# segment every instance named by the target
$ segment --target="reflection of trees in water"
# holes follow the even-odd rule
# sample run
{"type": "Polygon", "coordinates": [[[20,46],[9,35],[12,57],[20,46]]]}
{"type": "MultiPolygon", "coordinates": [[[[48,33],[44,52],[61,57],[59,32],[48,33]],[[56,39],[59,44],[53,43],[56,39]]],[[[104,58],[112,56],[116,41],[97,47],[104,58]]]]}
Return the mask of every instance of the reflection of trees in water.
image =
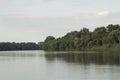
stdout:
{"type": "Polygon", "coordinates": [[[120,54],[118,53],[65,53],[61,54],[63,53],[58,54],[60,53],[56,54],[51,54],[47,53],[49,54],[45,54],[46,59],[50,61],[51,59],[51,61],[54,60],[58,59],[61,60],[72,63],[76,63],[87,64],[91,64],[91,63],[103,65],[102,64],[116,65],[119,65],[120,63],[120,54]]]}

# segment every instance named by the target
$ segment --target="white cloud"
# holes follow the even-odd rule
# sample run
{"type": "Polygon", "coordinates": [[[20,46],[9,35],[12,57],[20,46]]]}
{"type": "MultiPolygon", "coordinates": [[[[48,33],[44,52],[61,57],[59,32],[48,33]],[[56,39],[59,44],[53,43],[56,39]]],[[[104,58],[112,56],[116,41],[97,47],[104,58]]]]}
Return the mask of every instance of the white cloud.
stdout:
{"type": "Polygon", "coordinates": [[[109,13],[109,11],[100,11],[102,12],[98,12],[97,15],[100,16],[107,16],[109,13]]]}

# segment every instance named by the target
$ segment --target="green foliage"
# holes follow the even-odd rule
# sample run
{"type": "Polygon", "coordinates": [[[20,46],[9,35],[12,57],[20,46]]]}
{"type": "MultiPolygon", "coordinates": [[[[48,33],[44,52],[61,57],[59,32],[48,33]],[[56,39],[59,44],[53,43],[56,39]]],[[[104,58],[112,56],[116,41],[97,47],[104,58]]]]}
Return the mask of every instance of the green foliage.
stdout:
{"type": "Polygon", "coordinates": [[[107,29],[104,27],[100,27],[98,28],[97,28],[93,31],[99,34],[107,33],[107,29]]]}
{"type": "Polygon", "coordinates": [[[43,49],[44,42],[38,42],[38,45],[40,49],[43,49]]]}
{"type": "Polygon", "coordinates": [[[18,43],[12,42],[14,43],[5,42],[1,42],[0,45],[0,51],[4,51],[13,50],[39,50],[40,49],[38,45],[35,43],[18,43]]]}
{"type": "Polygon", "coordinates": [[[46,42],[56,39],[52,36],[48,36],[45,41],[46,42]]]}
{"type": "Polygon", "coordinates": [[[64,36],[60,38],[55,39],[53,36],[48,36],[44,42],[42,44],[42,48],[45,50],[55,50],[57,51],[62,50],[60,51],[69,50],[101,50],[99,51],[106,50],[112,50],[112,49],[116,50],[118,49],[119,51],[120,45],[119,47],[120,43],[120,26],[118,25],[113,25],[111,24],[106,27],[100,27],[96,28],[93,32],[90,32],[89,29],[85,28],[84,28],[79,31],[75,31],[68,33],[64,36]]]}
{"type": "Polygon", "coordinates": [[[120,26],[117,24],[118,25],[113,25],[111,24],[107,26],[108,33],[109,32],[110,32],[114,30],[120,30],[120,26]]]}
{"type": "Polygon", "coordinates": [[[111,31],[111,33],[109,33],[108,37],[110,41],[111,44],[119,44],[120,40],[119,41],[120,37],[120,30],[115,30],[111,31]]]}

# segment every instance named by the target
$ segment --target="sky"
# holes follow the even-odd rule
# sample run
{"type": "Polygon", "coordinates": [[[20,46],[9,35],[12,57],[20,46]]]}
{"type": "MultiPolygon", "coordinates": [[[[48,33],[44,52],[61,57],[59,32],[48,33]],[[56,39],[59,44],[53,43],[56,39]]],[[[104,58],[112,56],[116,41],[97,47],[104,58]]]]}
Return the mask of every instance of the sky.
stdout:
{"type": "Polygon", "coordinates": [[[47,36],[53,36],[57,38],[62,36],[69,32],[76,30],[78,31],[84,27],[89,28],[91,31],[95,29],[96,27],[105,26],[109,24],[119,24],[120,20],[120,0],[0,0],[0,42],[35,42],[44,41],[47,36]]]}

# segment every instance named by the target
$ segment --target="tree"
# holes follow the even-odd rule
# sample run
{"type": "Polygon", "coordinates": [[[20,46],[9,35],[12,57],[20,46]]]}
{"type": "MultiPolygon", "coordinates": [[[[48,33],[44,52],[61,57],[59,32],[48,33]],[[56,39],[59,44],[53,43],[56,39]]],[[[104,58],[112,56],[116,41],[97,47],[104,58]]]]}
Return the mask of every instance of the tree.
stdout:
{"type": "Polygon", "coordinates": [[[84,34],[89,33],[89,29],[85,28],[84,28],[80,30],[80,33],[84,34]]]}
{"type": "Polygon", "coordinates": [[[104,34],[107,33],[107,29],[104,27],[101,27],[97,28],[93,31],[100,34],[104,34]]]}
{"type": "Polygon", "coordinates": [[[11,42],[13,43],[7,42],[1,42],[0,45],[0,51],[4,51],[13,50],[39,50],[40,49],[38,45],[35,43],[30,42],[28,43],[19,43],[11,42]]]}
{"type": "Polygon", "coordinates": [[[79,31],[73,31],[68,33],[64,36],[60,38],[55,39],[53,36],[48,36],[44,42],[43,41],[44,50],[58,50],[56,51],[61,50],[61,51],[66,50],[92,50],[99,49],[103,48],[102,49],[106,48],[107,49],[111,49],[112,46],[110,45],[116,45],[114,46],[120,45],[120,26],[118,25],[113,25],[111,24],[106,27],[102,27],[94,28],[96,29],[92,32],[88,31],[90,30],[86,28],[84,28],[79,31]]]}
{"type": "Polygon", "coordinates": [[[48,36],[45,41],[46,42],[50,41],[55,39],[56,38],[52,36],[48,36]]]}
{"type": "Polygon", "coordinates": [[[112,32],[114,30],[120,30],[120,26],[117,24],[118,25],[113,25],[111,24],[107,26],[108,32],[112,32]]]}
{"type": "Polygon", "coordinates": [[[118,44],[120,41],[119,39],[120,35],[120,31],[118,30],[113,30],[108,36],[110,43],[114,44],[118,44]]]}

